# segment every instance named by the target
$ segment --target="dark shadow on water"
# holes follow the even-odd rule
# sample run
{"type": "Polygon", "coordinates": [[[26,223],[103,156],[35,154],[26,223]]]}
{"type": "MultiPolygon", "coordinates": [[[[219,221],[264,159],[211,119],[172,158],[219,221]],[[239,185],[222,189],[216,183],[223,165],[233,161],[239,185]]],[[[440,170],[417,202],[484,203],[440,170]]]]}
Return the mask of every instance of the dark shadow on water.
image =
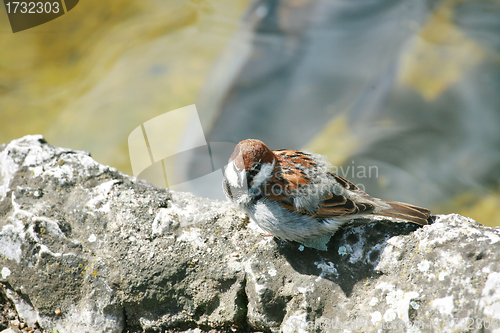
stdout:
{"type": "Polygon", "coordinates": [[[327,252],[305,247],[301,252],[299,243],[282,241],[274,237],[274,239],[278,245],[279,251],[296,271],[302,274],[321,276],[340,286],[347,298],[351,295],[354,285],[360,281],[382,275],[375,268],[380,259],[381,253],[387,244],[387,240],[395,236],[407,235],[422,227],[412,223],[400,223],[388,221],[373,221],[368,223],[358,220],[338,230],[329,242],[327,252]],[[322,265],[326,265],[327,269],[321,269],[322,265]]]}

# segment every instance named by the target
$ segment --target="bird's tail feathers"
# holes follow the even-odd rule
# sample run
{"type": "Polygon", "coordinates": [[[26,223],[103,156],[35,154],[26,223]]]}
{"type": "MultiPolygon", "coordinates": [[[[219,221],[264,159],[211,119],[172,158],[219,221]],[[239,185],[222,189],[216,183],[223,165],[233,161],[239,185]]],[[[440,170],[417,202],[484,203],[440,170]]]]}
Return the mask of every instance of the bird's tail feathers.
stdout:
{"type": "Polygon", "coordinates": [[[383,200],[384,203],[389,205],[391,208],[383,210],[377,213],[377,215],[402,219],[421,225],[429,225],[428,219],[430,216],[430,210],[412,205],[404,203],[383,200]]]}

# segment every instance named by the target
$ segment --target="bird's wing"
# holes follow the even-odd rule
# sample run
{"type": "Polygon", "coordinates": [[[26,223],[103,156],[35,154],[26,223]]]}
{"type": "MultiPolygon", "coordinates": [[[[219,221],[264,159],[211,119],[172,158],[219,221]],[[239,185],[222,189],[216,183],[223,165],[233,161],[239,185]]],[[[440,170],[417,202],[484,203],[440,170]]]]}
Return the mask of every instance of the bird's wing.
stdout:
{"type": "Polygon", "coordinates": [[[332,178],[332,186],[330,190],[323,193],[323,197],[319,198],[317,202],[306,202],[309,197],[306,191],[304,197],[298,194],[302,190],[307,191],[307,187],[312,181],[306,169],[315,167],[316,164],[309,154],[297,151],[289,150],[279,150],[274,152],[280,162],[276,165],[279,167],[279,171],[274,173],[272,181],[268,182],[264,188],[264,196],[278,202],[285,208],[300,214],[309,214],[321,219],[361,213],[370,213],[374,208],[373,204],[352,199],[352,197],[359,197],[368,196],[355,185],[347,180],[334,174],[329,172],[328,176],[332,178]],[[351,193],[356,195],[345,195],[351,193]]]}
{"type": "Polygon", "coordinates": [[[297,193],[311,181],[304,168],[314,167],[315,163],[308,154],[298,151],[281,149],[273,151],[278,161],[273,172],[273,177],[262,187],[262,196],[279,203],[282,207],[300,214],[311,214],[307,210],[297,206],[295,201],[297,193]]]}
{"type": "Polygon", "coordinates": [[[369,197],[355,185],[349,181],[330,172],[329,176],[335,180],[339,187],[333,187],[331,191],[329,191],[323,200],[322,203],[314,215],[315,217],[324,219],[334,217],[348,216],[348,215],[368,213],[372,212],[375,208],[372,203],[358,199],[352,199],[355,198],[369,197]],[[355,195],[346,195],[349,193],[353,194],[355,195]]]}

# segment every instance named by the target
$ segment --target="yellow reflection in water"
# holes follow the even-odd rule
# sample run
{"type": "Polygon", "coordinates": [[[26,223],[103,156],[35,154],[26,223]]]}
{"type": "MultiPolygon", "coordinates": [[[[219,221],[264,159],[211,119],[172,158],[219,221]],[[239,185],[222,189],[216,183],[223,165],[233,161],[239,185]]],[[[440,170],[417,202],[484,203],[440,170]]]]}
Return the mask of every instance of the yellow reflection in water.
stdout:
{"type": "Polygon", "coordinates": [[[332,120],[308,143],[304,149],[310,151],[326,156],[329,163],[330,163],[334,166],[339,166],[345,163],[347,159],[359,146],[359,138],[352,133],[349,128],[347,118],[345,114],[336,117],[332,120]]]}
{"type": "Polygon", "coordinates": [[[42,133],[51,144],[91,151],[94,158],[101,163],[109,164],[127,173],[131,173],[127,146],[127,135],[138,125],[158,115],[196,102],[196,98],[212,65],[235,31],[249,0],[138,1],[128,0],[118,2],[88,0],[82,1],[71,11],[57,19],[37,27],[13,34],[6,15],[0,14],[0,107],[0,144],[27,134],[42,133]]]}
{"type": "Polygon", "coordinates": [[[472,68],[482,60],[486,51],[473,41],[466,37],[453,22],[455,7],[463,0],[445,0],[440,7],[434,11],[412,45],[406,52],[402,58],[399,75],[400,82],[411,87],[420,93],[425,100],[432,101],[442,94],[449,87],[460,80],[466,71],[472,68]]]}
{"type": "Polygon", "coordinates": [[[441,213],[456,213],[470,218],[483,224],[491,227],[500,226],[500,212],[498,208],[500,207],[500,188],[496,191],[494,191],[482,196],[477,193],[465,193],[457,196],[448,202],[437,206],[435,210],[441,213]]]}

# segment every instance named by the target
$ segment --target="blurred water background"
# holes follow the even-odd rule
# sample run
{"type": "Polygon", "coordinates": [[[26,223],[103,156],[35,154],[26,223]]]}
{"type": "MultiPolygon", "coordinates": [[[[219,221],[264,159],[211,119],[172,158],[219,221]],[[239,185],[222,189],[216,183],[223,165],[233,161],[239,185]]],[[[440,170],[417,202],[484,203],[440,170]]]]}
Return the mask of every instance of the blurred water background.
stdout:
{"type": "MultiPolygon", "coordinates": [[[[172,110],[196,103],[207,142],[236,142],[248,138],[260,138],[272,148],[305,149],[326,155],[338,173],[363,187],[368,193],[385,199],[409,202],[431,208],[434,213],[459,213],[491,226],[500,225],[500,3],[496,0],[269,0],[123,1],[119,3],[85,0],[61,18],[13,35],[4,8],[0,8],[0,144],[27,134],[42,133],[51,144],[89,151],[96,160],[131,174],[127,138],[133,129],[152,118],[172,110]]],[[[178,128],[165,133],[165,144],[182,146],[186,140],[184,128],[192,120],[180,119],[178,128]]],[[[179,166],[187,176],[199,177],[199,156],[193,151],[179,166]]],[[[207,184],[202,190],[199,184],[191,191],[215,198],[223,197],[220,185],[207,184]]],[[[213,160],[228,160],[227,152],[223,151],[213,160]]]]}

